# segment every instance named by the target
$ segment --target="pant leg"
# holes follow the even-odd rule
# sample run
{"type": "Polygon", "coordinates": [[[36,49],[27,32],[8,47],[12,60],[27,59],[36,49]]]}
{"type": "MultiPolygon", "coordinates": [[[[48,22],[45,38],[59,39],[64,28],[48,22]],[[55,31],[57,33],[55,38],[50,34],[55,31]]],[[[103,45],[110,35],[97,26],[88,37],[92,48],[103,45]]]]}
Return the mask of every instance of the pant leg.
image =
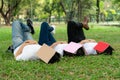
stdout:
{"type": "Polygon", "coordinates": [[[33,40],[33,38],[30,32],[24,32],[23,35],[24,33],[23,37],[24,35],[23,39],[24,41],[29,40],[33,40]]]}
{"type": "Polygon", "coordinates": [[[23,39],[24,41],[29,40],[33,40],[31,33],[30,34],[31,30],[30,27],[22,23],[20,23],[23,30],[23,39]]]}
{"type": "Polygon", "coordinates": [[[38,43],[41,45],[44,43],[50,46],[52,44],[55,42],[56,42],[56,41],[52,34],[51,35],[51,31],[54,29],[47,24],[49,23],[43,22],[41,25],[40,34],[39,35],[39,39],[38,43]]]}
{"type": "Polygon", "coordinates": [[[24,24],[18,21],[14,21],[12,24],[12,37],[13,49],[17,48],[17,47],[23,43],[26,39],[32,39],[32,36],[30,34],[29,28],[26,26],[21,25],[24,24]]]}
{"type": "Polygon", "coordinates": [[[22,34],[23,36],[23,31],[21,25],[19,21],[14,21],[12,24],[12,39],[13,49],[17,48],[19,45],[23,43],[23,38],[22,34]]]}
{"type": "Polygon", "coordinates": [[[78,23],[73,21],[69,21],[67,25],[67,33],[68,39],[68,43],[72,41],[75,42],[80,42],[80,41],[85,39],[85,36],[82,28],[83,26],[83,24],[82,23],[78,23]]]}

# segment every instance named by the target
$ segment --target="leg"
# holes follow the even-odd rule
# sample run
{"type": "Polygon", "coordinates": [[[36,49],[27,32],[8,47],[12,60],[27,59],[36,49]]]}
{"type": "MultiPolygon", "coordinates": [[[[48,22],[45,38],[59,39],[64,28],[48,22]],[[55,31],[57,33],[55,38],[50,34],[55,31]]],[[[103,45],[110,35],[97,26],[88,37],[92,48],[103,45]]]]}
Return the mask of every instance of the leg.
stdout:
{"type": "Polygon", "coordinates": [[[19,45],[23,43],[23,35],[22,37],[23,33],[22,28],[19,21],[14,21],[12,24],[12,37],[13,49],[14,49],[19,46],[19,45]]]}
{"type": "Polygon", "coordinates": [[[41,45],[44,43],[50,46],[51,45],[55,42],[56,42],[56,41],[51,33],[51,31],[54,29],[47,24],[49,23],[43,22],[41,25],[41,30],[39,35],[39,39],[38,43],[41,45]]]}
{"type": "Polygon", "coordinates": [[[32,36],[30,35],[30,31],[28,26],[26,26],[22,23],[18,21],[14,21],[12,24],[12,37],[13,49],[14,49],[24,42],[24,41],[28,39],[32,39],[32,36]]]}
{"type": "Polygon", "coordinates": [[[31,30],[31,34],[34,34],[35,32],[33,27],[33,23],[31,19],[27,19],[27,27],[28,25],[31,30]]]}
{"type": "Polygon", "coordinates": [[[23,38],[24,41],[29,40],[33,40],[33,38],[30,32],[24,32],[23,35],[24,33],[23,38]]]}
{"type": "Polygon", "coordinates": [[[23,39],[24,41],[29,40],[33,40],[33,39],[30,32],[31,32],[31,31],[30,27],[22,23],[20,23],[23,31],[23,39]]]}
{"type": "Polygon", "coordinates": [[[82,27],[83,29],[83,24],[81,23],[77,23],[73,21],[69,21],[67,25],[67,33],[68,39],[68,43],[72,41],[75,42],[80,42],[80,41],[85,39],[85,37],[82,27]]]}

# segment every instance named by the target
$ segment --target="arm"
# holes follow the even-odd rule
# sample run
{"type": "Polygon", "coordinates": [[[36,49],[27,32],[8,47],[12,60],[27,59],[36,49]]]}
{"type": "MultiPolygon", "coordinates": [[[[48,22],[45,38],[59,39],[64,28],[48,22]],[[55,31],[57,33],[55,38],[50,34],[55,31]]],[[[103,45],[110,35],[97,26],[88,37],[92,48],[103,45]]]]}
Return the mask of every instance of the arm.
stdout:
{"type": "Polygon", "coordinates": [[[93,43],[97,42],[93,39],[84,39],[86,40],[82,40],[82,41],[78,43],[83,44],[91,42],[93,43]]]}
{"type": "Polygon", "coordinates": [[[58,41],[54,43],[50,46],[50,47],[54,48],[56,45],[61,44],[67,44],[67,42],[65,41],[58,41]]]}

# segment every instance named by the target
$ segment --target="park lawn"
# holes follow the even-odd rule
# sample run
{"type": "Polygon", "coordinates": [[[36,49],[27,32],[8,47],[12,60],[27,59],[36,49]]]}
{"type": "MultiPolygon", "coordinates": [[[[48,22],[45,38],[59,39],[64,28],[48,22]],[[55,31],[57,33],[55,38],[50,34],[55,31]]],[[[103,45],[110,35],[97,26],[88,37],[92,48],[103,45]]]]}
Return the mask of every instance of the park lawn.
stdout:
{"type": "MultiPolygon", "coordinates": [[[[112,27],[102,26],[95,26],[88,30],[89,31],[84,30],[85,32],[86,37],[89,38],[95,39],[97,41],[104,41],[110,43],[111,45],[115,50],[113,53],[113,55],[99,55],[95,56],[73,57],[68,57],[66,56],[62,58],[61,59],[60,61],[53,64],[47,64],[39,60],[33,61],[15,61],[14,57],[12,53],[5,52],[9,45],[11,45],[11,28],[9,27],[0,27],[0,80],[119,80],[120,78],[120,37],[120,28],[111,26],[112,27]]],[[[60,25],[56,25],[56,34],[54,35],[57,41],[58,40],[67,40],[66,29],[66,25],[62,24],[58,24],[60,25]]],[[[38,40],[39,32],[39,27],[35,27],[35,29],[36,33],[33,36],[35,40],[38,40]]]]}

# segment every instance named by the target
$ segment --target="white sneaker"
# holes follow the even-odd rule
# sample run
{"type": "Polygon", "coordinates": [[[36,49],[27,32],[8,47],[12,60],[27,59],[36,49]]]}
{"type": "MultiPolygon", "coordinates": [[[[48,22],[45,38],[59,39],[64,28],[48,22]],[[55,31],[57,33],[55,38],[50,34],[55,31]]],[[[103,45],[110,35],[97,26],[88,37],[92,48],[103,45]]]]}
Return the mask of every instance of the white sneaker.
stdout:
{"type": "Polygon", "coordinates": [[[55,28],[56,26],[55,25],[51,25],[52,28],[53,26],[54,30],[50,33],[55,34],[55,28]]]}

